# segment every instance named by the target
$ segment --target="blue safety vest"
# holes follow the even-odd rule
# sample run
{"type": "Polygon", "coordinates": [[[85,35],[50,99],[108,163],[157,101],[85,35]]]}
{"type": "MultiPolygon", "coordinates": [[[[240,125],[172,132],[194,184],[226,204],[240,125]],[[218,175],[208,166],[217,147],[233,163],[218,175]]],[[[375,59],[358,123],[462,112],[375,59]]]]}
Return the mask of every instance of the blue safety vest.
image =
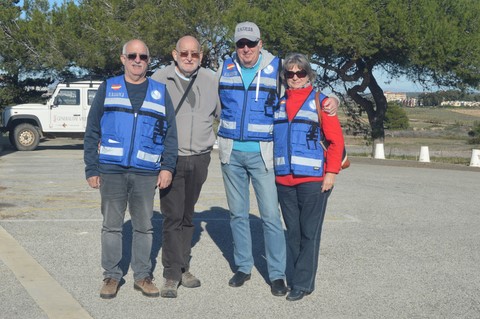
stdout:
{"type": "MultiPolygon", "coordinates": [[[[302,176],[323,176],[324,153],[320,143],[321,137],[321,130],[318,124],[318,116],[315,104],[315,91],[313,90],[291,122],[288,121],[286,110],[286,99],[282,98],[279,107],[274,116],[274,166],[276,175],[288,175],[290,174],[302,176]]],[[[327,96],[320,94],[320,103],[327,96]]]]}
{"type": "Polygon", "coordinates": [[[224,62],[219,85],[219,94],[222,107],[218,135],[225,138],[244,141],[272,141],[273,137],[273,114],[278,104],[279,99],[277,91],[277,85],[278,69],[280,61],[278,58],[274,58],[271,63],[262,69],[256,74],[254,79],[246,91],[241,75],[241,68],[237,63],[230,58],[224,62]],[[257,91],[257,83],[260,75],[260,82],[257,91]]]}
{"type": "Polygon", "coordinates": [[[104,113],[101,119],[101,143],[99,149],[99,162],[103,163],[156,171],[160,169],[160,162],[164,147],[164,140],[167,128],[165,108],[165,85],[150,79],[145,99],[139,111],[135,113],[130,102],[123,75],[106,80],[106,96],[104,104],[104,113]]]}

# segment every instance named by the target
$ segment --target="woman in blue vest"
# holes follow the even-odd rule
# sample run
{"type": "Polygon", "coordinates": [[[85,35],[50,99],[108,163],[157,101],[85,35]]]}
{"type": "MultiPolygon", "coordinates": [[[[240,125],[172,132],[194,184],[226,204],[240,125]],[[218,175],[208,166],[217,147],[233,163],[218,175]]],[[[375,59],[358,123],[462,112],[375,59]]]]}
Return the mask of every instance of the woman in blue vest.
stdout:
{"type": "MultiPolygon", "coordinates": [[[[284,67],[281,75],[287,85],[286,93],[274,115],[274,163],[278,196],[287,231],[288,269],[293,269],[292,274],[287,274],[287,281],[291,289],[286,299],[292,301],[298,300],[313,292],[315,285],[315,279],[318,263],[321,232],[327,201],[334,184],[336,174],[340,171],[344,142],[342,130],[337,116],[323,111],[318,114],[315,102],[315,91],[312,86],[316,74],[312,69],[307,58],[301,54],[295,53],[288,56],[284,62],[284,67]],[[323,134],[328,142],[331,142],[325,153],[320,143],[323,134]],[[322,119],[319,126],[319,115],[322,119]]],[[[325,103],[326,96],[320,93],[319,100],[321,106],[325,103]]]]}

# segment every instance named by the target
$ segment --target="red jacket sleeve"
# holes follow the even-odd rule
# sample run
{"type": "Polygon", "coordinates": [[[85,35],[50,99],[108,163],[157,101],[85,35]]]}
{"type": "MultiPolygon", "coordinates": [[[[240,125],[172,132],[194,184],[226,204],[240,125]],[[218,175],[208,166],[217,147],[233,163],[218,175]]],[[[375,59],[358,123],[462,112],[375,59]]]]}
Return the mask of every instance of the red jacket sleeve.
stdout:
{"type": "Polygon", "coordinates": [[[344,139],[342,129],[337,115],[331,116],[327,113],[322,111],[321,114],[321,121],[322,131],[324,135],[326,140],[330,143],[326,152],[326,159],[325,172],[337,173],[341,170],[341,166],[343,154],[344,146],[344,139]]]}

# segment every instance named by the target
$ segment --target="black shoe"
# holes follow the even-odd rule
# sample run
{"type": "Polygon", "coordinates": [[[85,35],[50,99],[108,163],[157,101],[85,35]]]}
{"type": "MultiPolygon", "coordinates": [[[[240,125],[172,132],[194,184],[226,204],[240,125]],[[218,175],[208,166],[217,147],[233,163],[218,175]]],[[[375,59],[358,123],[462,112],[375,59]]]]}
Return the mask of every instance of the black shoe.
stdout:
{"type": "Polygon", "coordinates": [[[238,287],[242,286],[245,282],[251,278],[251,275],[249,274],[244,273],[240,271],[237,271],[233,277],[229,280],[229,286],[234,287],[238,287]]]}
{"type": "Polygon", "coordinates": [[[305,296],[310,294],[310,293],[300,290],[296,289],[292,289],[288,295],[287,295],[286,299],[290,301],[296,301],[301,299],[305,296]]]}
{"type": "Polygon", "coordinates": [[[285,284],[283,279],[276,279],[278,280],[274,280],[271,284],[271,293],[275,296],[284,296],[287,292],[287,288],[285,284]]]}

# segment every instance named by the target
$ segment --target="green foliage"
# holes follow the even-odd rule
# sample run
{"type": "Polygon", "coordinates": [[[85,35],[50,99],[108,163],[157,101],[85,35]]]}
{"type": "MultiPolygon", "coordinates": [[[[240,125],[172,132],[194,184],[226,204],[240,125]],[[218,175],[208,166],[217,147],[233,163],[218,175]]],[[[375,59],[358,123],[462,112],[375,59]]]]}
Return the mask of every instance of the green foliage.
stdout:
{"type": "Polygon", "coordinates": [[[393,130],[403,130],[409,128],[409,120],[405,111],[398,103],[393,102],[389,102],[388,105],[385,117],[385,128],[393,130]]]}
{"type": "Polygon", "coordinates": [[[178,38],[186,34],[197,36],[204,48],[204,60],[201,65],[214,69],[233,49],[233,29],[236,23],[247,20],[256,22],[260,27],[265,48],[273,53],[283,56],[291,52],[304,52],[318,68],[318,83],[319,87],[342,88],[356,105],[347,111],[351,114],[358,114],[353,109],[358,107],[367,114],[372,139],[384,138],[383,125],[387,111],[387,103],[382,89],[373,75],[375,70],[382,69],[393,78],[405,76],[422,84],[437,84],[464,88],[478,86],[480,82],[480,7],[477,0],[310,0],[204,0],[200,1],[182,0],[94,0],[64,1],[51,7],[48,0],[27,0],[20,7],[19,0],[1,0],[0,21],[0,70],[5,72],[19,84],[23,77],[48,70],[58,75],[66,74],[79,67],[92,75],[109,76],[123,72],[119,57],[123,43],[133,38],[140,38],[148,44],[152,58],[152,69],[170,62],[172,50],[178,38]],[[372,99],[364,98],[367,91],[371,93],[372,99]]]}
{"type": "Polygon", "coordinates": [[[480,121],[475,121],[472,130],[469,131],[468,134],[470,137],[470,139],[468,141],[469,144],[480,144],[480,121]]]}

